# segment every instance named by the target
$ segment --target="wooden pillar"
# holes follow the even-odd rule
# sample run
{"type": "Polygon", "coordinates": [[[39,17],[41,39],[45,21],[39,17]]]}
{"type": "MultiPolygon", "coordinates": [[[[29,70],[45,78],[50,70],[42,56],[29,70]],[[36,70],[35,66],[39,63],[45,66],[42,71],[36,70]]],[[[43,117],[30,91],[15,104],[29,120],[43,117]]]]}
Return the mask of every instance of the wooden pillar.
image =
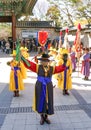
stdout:
{"type": "Polygon", "coordinates": [[[14,12],[12,12],[12,37],[14,43],[16,40],[16,18],[14,12]]]}

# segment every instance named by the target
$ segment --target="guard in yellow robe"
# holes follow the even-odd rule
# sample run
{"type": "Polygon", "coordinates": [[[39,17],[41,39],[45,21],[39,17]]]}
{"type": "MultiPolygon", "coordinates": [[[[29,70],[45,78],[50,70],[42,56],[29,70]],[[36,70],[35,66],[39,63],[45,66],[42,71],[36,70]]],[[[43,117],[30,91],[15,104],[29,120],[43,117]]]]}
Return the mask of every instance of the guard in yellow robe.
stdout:
{"type": "Polygon", "coordinates": [[[68,57],[68,51],[65,49],[64,49],[61,51],[62,57],[60,60],[59,59],[57,64],[59,65],[66,64],[64,65],[68,68],[63,72],[59,73],[57,76],[58,83],[58,87],[63,90],[63,95],[69,95],[68,90],[72,89],[72,80],[71,76],[72,72],[72,65],[71,61],[68,57]]]}
{"type": "MultiPolygon", "coordinates": [[[[58,61],[62,59],[62,54],[61,53],[63,48],[59,48],[57,51],[57,55],[55,57],[55,65],[56,65],[60,62],[58,61]]],[[[58,75],[60,74],[54,74],[53,77],[54,79],[58,80],[58,75]]],[[[57,86],[57,85],[58,84],[54,85],[57,86]]]]}
{"type": "Polygon", "coordinates": [[[16,53],[14,49],[12,56],[13,56],[13,60],[9,61],[8,63],[7,61],[7,65],[9,65],[11,67],[10,76],[9,90],[14,92],[14,97],[18,97],[19,96],[19,92],[20,90],[24,90],[24,87],[22,73],[21,74],[22,71],[21,66],[21,62],[16,61],[15,57],[16,59],[16,53]]]}

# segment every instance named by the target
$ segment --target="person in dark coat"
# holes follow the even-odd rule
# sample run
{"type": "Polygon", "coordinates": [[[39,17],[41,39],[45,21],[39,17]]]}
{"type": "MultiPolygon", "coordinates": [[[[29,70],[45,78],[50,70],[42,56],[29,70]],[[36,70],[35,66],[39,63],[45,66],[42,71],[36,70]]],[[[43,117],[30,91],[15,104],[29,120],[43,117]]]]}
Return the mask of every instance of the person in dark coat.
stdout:
{"type": "Polygon", "coordinates": [[[32,71],[37,73],[37,80],[35,86],[35,96],[34,96],[35,98],[33,108],[33,110],[38,112],[39,113],[41,117],[40,124],[43,125],[44,123],[45,122],[49,124],[51,123],[49,119],[48,120],[48,115],[50,115],[54,114],[53,101],[53,88],[52,79],[52,75],[63,71],[66,69],[65,65],[56,66],[54,67],[55,66],[50,66],[50,62],[49,55],[44,53],[43,53],[41,57],[40,58],[36,58],[38,59],[38,63],[35,63],[30,61],[26,59],[22,56],[21,59],[22,60],[24,64],[27,69],[32,70],[32,71]]]}

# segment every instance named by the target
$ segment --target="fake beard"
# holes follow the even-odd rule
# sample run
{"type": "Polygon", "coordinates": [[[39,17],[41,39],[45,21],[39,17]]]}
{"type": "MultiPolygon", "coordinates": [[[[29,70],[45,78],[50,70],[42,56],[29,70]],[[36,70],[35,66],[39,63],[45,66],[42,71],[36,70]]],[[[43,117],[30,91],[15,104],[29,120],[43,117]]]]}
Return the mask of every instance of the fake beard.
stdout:
{"type": "Polygon", "coordinates": [[[65,65],[66,65],[68,56],[67,54],[63,54],[63,60],[65,65]]]}

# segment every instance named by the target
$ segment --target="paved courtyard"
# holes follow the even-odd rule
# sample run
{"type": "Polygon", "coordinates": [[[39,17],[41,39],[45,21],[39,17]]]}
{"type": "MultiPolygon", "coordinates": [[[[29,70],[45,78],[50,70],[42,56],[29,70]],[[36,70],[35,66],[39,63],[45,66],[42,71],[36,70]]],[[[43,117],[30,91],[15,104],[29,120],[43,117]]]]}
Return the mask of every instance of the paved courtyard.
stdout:
{"type": "MultiPolygon", "coordinates": [[[[63,97],[62,92],[58,87],[54,88],[54,106],[55,114],[51,116],[49,116],[50,121],[51,119],[51,124],[49,125],[45,123],[45,124],[41,126],[39,122],[40,120],[40,116],[36,113],[32,111],[32,106],[34,90],[34,85],[36,81],[36,74],[30,71],[27,71],[27,79],[24,80],[25,90],[20,92],[20,97],[13,97],[13,93],[8,90],[9,79],[10,67],[6,65],[6,62],[12,59],[11,58],[9,55],[3,54],[0,51],[0,130],[91,130],[91,76],[90,76],[88,81],[84,81],[80,72],[78,74],[78,68],[72,75],[72,80],[73,88],[70,92],[70,96],[64,96],[63,97]]],[[[32,58],[33,54],[30,54],[30,59],[32,58]]]]}

